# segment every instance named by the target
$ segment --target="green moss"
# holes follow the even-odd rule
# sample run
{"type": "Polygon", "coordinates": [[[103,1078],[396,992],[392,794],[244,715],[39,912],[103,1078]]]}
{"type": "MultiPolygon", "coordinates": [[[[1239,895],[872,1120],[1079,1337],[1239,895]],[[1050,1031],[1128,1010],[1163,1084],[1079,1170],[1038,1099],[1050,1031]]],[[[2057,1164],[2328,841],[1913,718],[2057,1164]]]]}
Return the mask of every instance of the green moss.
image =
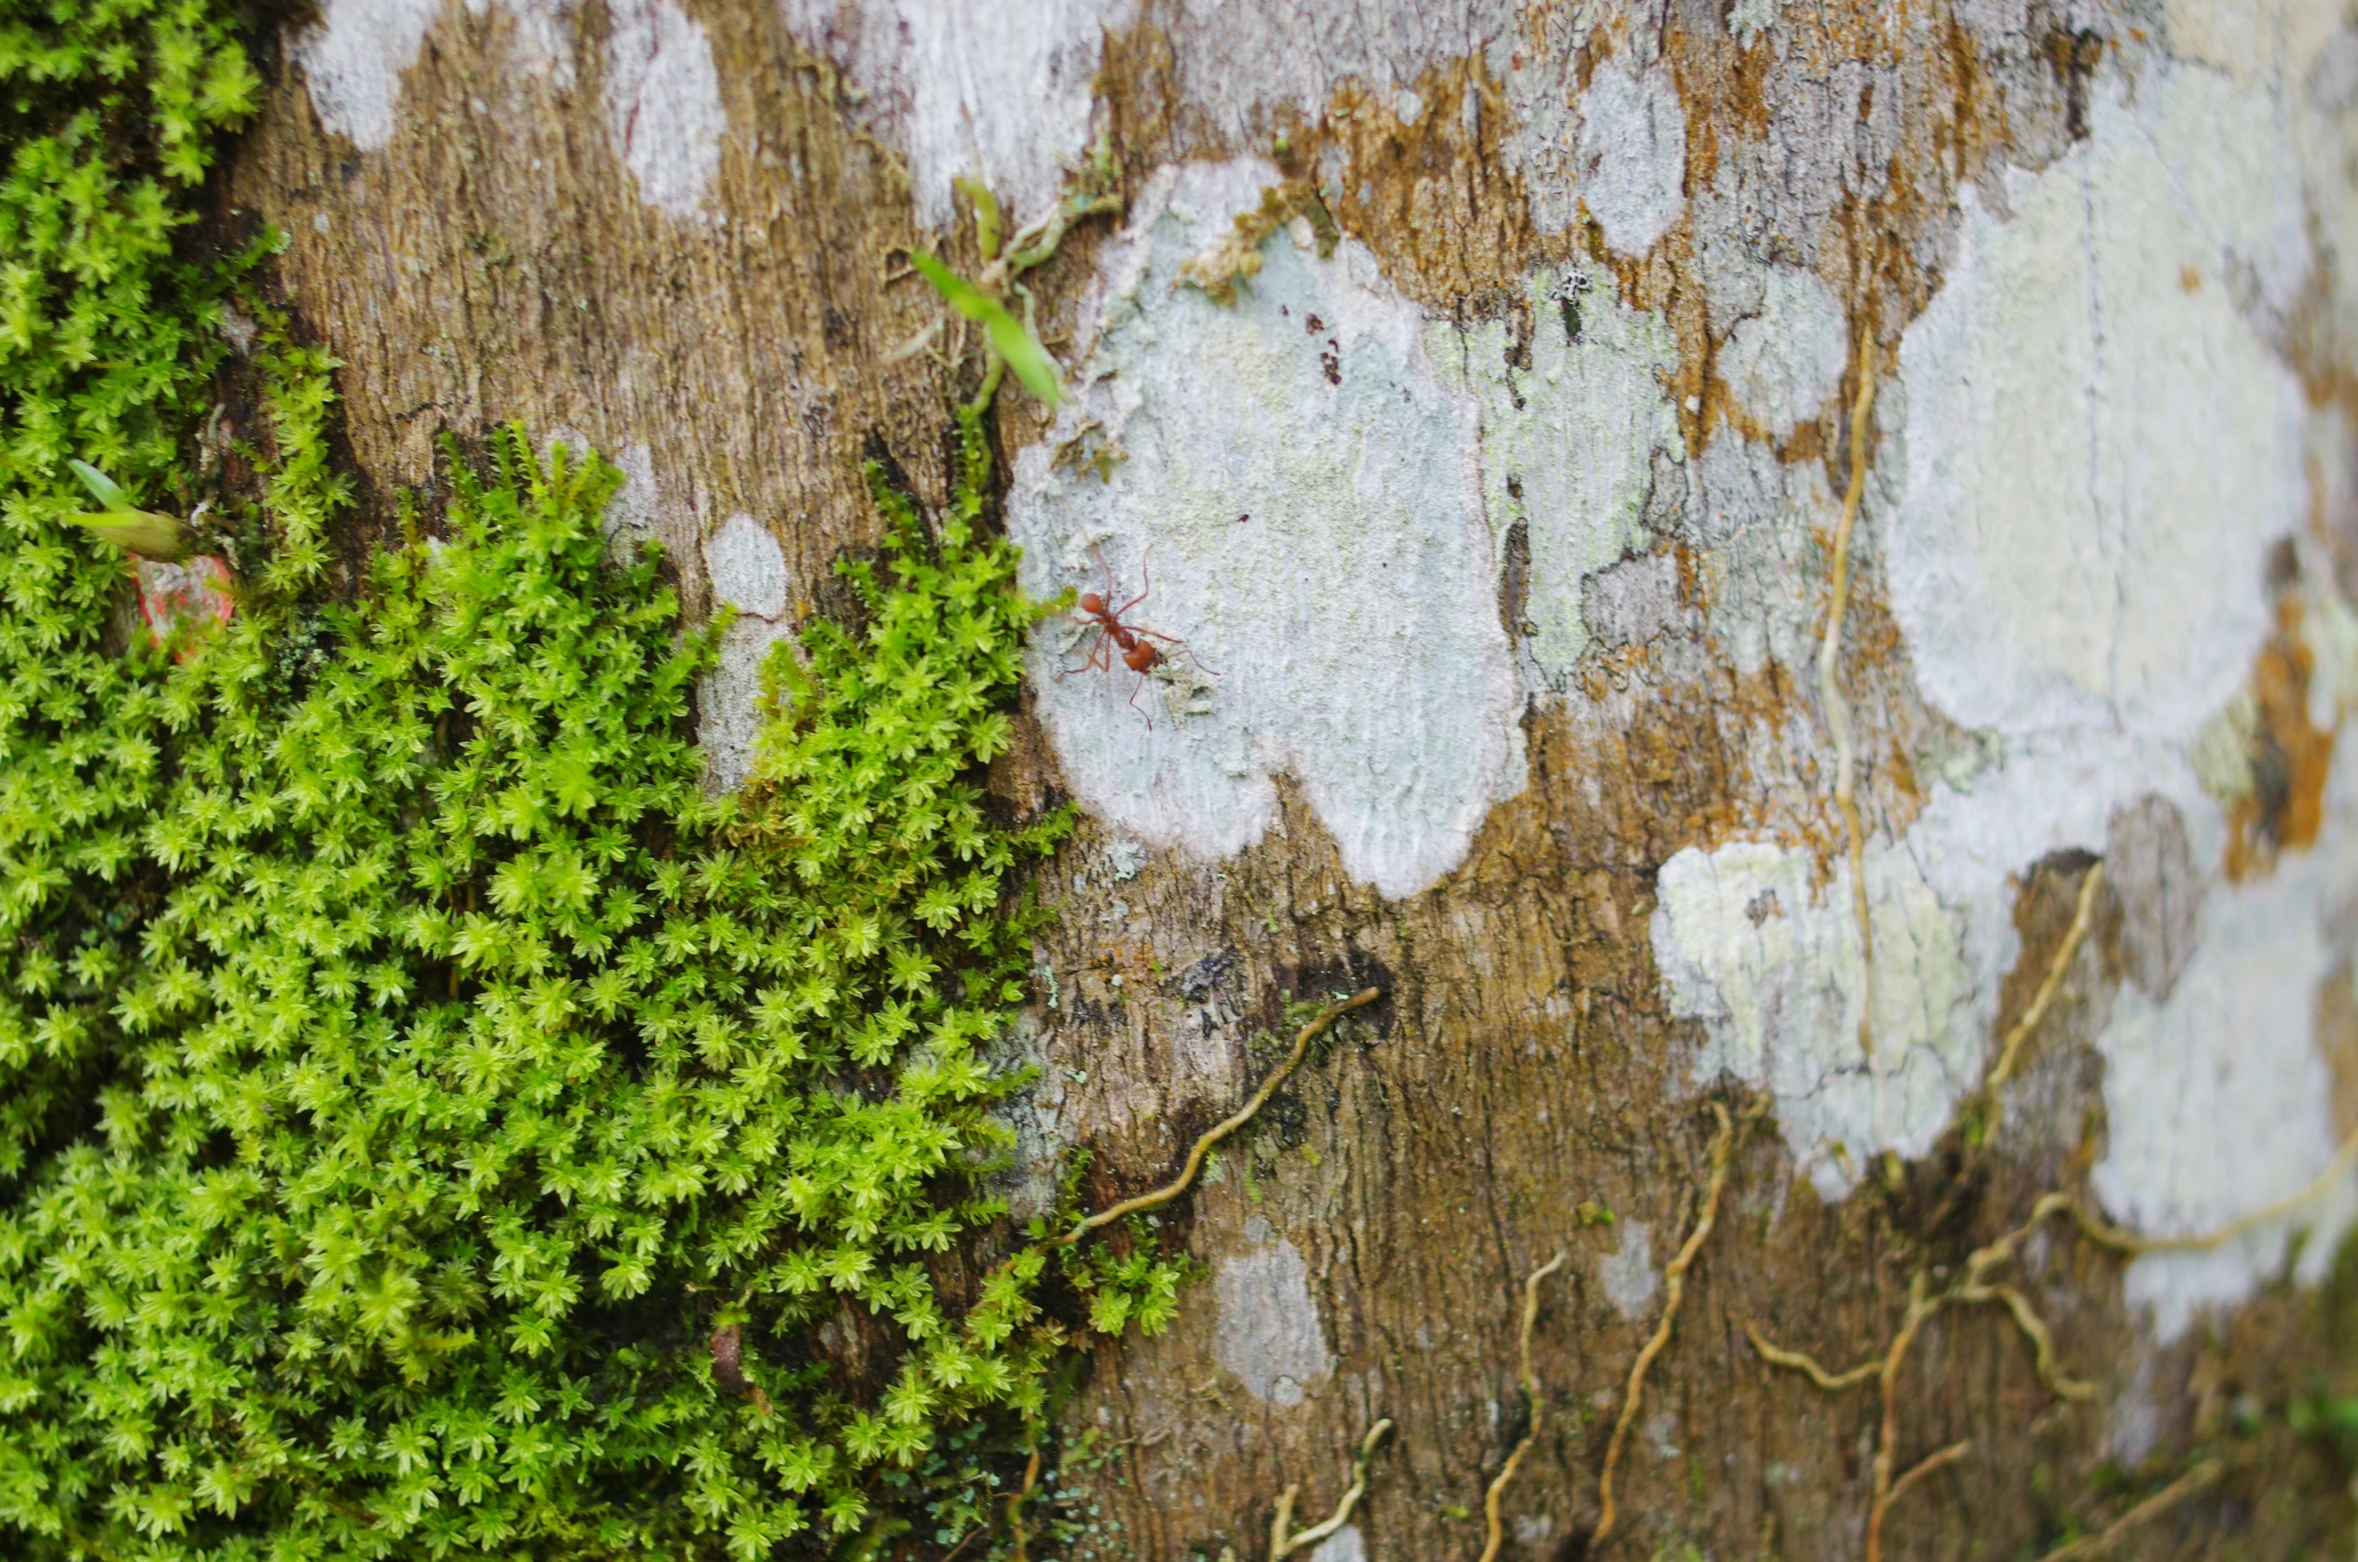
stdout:
{"type": "MultiPolygon", "coordinates": [[[[985,1058],[1022,996],[1032,918],[1012,877],[1062,838],[1067,814],[1016,827],[994,819],[975,778],[1007,743],[1023,633],[1041,612],[1015,589],[1013,551],[981,524],[990,471],[977,410],[966,410],[956,499],[930,522],[877,478],[889,536],[880,562],[850,570],[863,622],[814,625],[772,661],[773,714],[748,788],[709,798],[687,718],[717,627],[685,633],[653,554],[610,565],[599,520],[618,476],[597,459],[497,435],[483,472],[449,456],[450,501],[345,600],[324,588],[328,532],[348,493],[327,455],[331,361],[266,312],[256,366],[270,425],[256,492],[221,500],[205,533],[242,571],[238,614],[194,645],[111,644],[124,560],[72,527],[67,459],[91,461],[144,506],[186,513],[180,449],[220,355],[211,324],[248,255],[204,266],[172,252],[185,185],[254,95],[243,54],[204,4],[59,4],[0,20],[0,117],[13,160],[0,200],[0,401],[7,415],[0,512],[11,569],[0,625],[0,1317],[0,1550],[48,1558],[751,1557],[874,1546],[921,1514],[953,1529],[993,1511],[988,1445],[1040,1439],[1065,1330],[1040,1309],[1050,1249],[1011,1238],[983,1182],[1010,1144],[992,1109],[1021,1080],[985,1058]],[[858,1371],[828,1353],[856,1333],[858,1371]]],[[[1181,1273],[1135,1231],[1123,1251],[1065,1249],[1054,1268],[1106,1332],[1167,1321],[1181,1273]]]]}
{"type": "MultiPolygon", "coordinates": [[[[0,1303],[19,1328],[5,1402],[16,1524],[63,1539],[145,1530],[180,1555],[225,1555],[259,1532],[313,1554],[691,1554],[707,1536],[749,1556],[814,1522],[842,1534],[864,1525],[874,1470],[914,1462],[941,1426],[989,1406],[1036,1413],[1055,1330],[1039,1326],[1030,1292],[1043,1260],[1026,1252],[961,1308],[944,1301],[928,1263],[998,1208],[961,1186],[1006,1136],[985,1110],[1010,1084],[979,1057],[1020,995],[1027,919],[1007,909],[1007,872],[1057,839],[1063,816],[1023,831],[993,828],[966,774],[1004,746],[1027,606],[1012,586],[1012,551],[976,533],[982,444],[970,419],[968,485],[930,546],[895,495],[886,569],[855,571],[866,631],[818,625],[745,798],[708,802],[683,724],[710,635],[682,642],[653,557],[608,570],[599,520],[616,474],[501,436],[489,482],[453,462],[448,537],[382,556],[359,603],[326,610],[327,648],[288,689],[281,674],[297,613],[262,603],[163,681],[174,774],[140,844],[166,881],[136,957],[105,981],[130,1057],[100,1095],[101,1128],[44,1159],[0,1231],[0,1303]],[[875,1321],[890,1370],[867,1402],[807,1360],[805,1337],[847,1304],[875,1321]]],[[[283,387],[273,531],[329,507],[295,472],[315,378],[283,387]]]]}
{"type": "Polygon", "coordinates": [[[163,487],[177,464],[180,434],[222,350],[212,325],[231,266],[198,266],[173,255],[173,232],[187,221],[178,190],[203,174],[214,134],[249,111],[259,86],[238,43],[205,6],[57,0],[45,7],[12,4],[0,18],[0,126],[8,153],[0,190],[0,760],[0,1176],[21,1176],[36,1148],[74,1117],[107,1055],[107,985],[134,955],[145,888],[137,868],[139,830],[161,794],[162,711],[155,658],[108,656],[101,645],[123,574],[122,556],[64,522],[88,503],[66,464],[77,455],[101,465],[139,499],[163,487]]]}

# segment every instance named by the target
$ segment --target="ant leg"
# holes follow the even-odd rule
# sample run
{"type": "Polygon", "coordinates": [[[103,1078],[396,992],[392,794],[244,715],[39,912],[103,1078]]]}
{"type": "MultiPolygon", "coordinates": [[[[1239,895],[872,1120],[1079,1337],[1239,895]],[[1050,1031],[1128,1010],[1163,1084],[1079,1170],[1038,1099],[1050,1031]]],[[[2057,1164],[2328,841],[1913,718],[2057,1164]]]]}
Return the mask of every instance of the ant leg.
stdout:
{"type": "Polygon", "coordinates": [[[1103,633],[1099,626],[1091,625],[1086,634],[1095,637],[1086,639],[1091,648],[1081,668],[1066,668],[1059,671],[1056,676],[1057,681],[1072,674],[1097,668],[1099,660],[1099,651],[1102,647],[1103,633]]]}
{"type": "Polygon", "coordinates": [[[1201,661],[1188,642],[1181,638],[1160,632],[1140,628],[1132,631],[1138,635],[1162,641],[1177,647],[1199,669],[1215,677],[1222,676],[1201,661]]]}
{"type": "MultiPolygon", "coordinates": [[[[1101,545],[1092,545],[1091,554],[1099,564],[1104,584],[1103,600],[1111,602],[1115,594],[1109,565],[1103,554],[1101,545]]],[[[1118,611],[1114,616],[1118,617],[1118,611]]]]}
{"type": "Polygon", "coordinates": [[[1132,599],[1114,612],[1117,618],[1146,600],[1151,592],[1151,580],[1150,565],[1152,549],[1154,545],[1150,543],[1142,556],[1142,589],[1138,596],[1132,599]]]}
{"type": "Polygon", "coordinates": [[[1154,729],[1151,717],[1137,705],[1138,694],[1142,691],[1147,675],[1141,671],[1137,679],[1128,702],[1133,711],[1141,716],[1150,732],[1154,729]]]}

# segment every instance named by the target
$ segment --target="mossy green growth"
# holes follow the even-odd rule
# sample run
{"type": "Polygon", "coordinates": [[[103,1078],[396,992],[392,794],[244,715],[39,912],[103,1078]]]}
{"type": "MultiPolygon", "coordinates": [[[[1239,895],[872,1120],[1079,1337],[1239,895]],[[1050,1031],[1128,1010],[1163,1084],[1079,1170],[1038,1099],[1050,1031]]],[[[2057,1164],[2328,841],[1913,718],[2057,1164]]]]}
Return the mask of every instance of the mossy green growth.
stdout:
{"type": "MultiPolygon", "coordinates": [[[[992,1408],[1034,1418],[1061,1334],[1033,1301],[1047,1260],[1035,1246],[960,1286],[940,1256],[1001,1210],[974,1183],[1007,1140],[987,1109],[1015,1082],[981,1057],[1020,997],[1029,919],[1009,897],[1009,871],[1054,845],[1067,820],[994,826],[970,777],[1005,741],[1023,631],[1038,613],[1014,588],[1012,550],[978,528],[986,458],[970,414],[964,483],[930,539],[897,495],[883,567],[853,570],[865,627],[814,626],[745,795],[708,800],[683,721],[711,636],[682,636],[653,556],[610,569],[599,520],[616,474],[503,434],[487,481],[454,460],[447,535],[384,555],[357,604],[256,601],[155,692],[173,746],[165,797],[134,847],[157,898],[135,954],[83,970],[125,1052],[96,1100],[95,1122],[37,1159],[0,1217],[0,1308],[13,1337],[0,1389],[0,1517],[34,1556],[764,1556],[789,1535],[862,1531],[879,1471],[914,1464],[941,1428],[992,1408]],[[858,1394],[808,1344],[846,1306],[865,1319],[884,1369],[858,1394]]],[[[333,498],[300,481],[317,361],[281,373],[276,497],[299,534],[333,498]]],[[[1166,1313],[1172,1276],[1137,1261],[1106,1271],[1100,1321],[1166,1313]]]]}
{"type": "MultiPolygon", "coordinates": [[[[612,565],[599,521],[617,475],[597,460],[498,435],[482,472],[451,455],[448,509],[377,560],[357,598],[327,588],[328,533],[348,489],[327,456],[331,361],[261,309],[259,494],[220,493],[199,534],[239,564],[238,612],[199,642],[162,649],[121,628],[125,558],[73,526],[75,458],[104,471],[130,504],[186,516],[194,495],[181,455],[221,358],[222,299],[259,251],[204,265],[173,253],[188,183],[255,94],[245,55],[197,0],[0,8],[0,291],[0,1188],[0,1554],[36,1559],[756,1557],[870,1550],[908,1519],[999,1512],[978,1447],[1039,1436],[1061,1327],[1039,1309],[1051,1248],[1008,1232],[984,1182],[1010,1143],[992,1109],[1021,1078],[984,1057],[1021,997],[1031,917],[1010,878],[1069,825],[996,821],[975,781],[1007,739],[1022,636],[1041,610],[1015,590],[1013,552],[981,524],[990,473],[978,412],[967,410],[955,500],[931,523],[877,479],[889,533],[880,561],[851,571],[861,622],[817,625],[773,662],[775,712],[748,788],[708,797],[687,716],[716,631],[686,632],[652,554],[612,565]]],[[[1180,1272],[1145,1248],[1060,1252],[1055,1268],[1104,1330],[1165,1321],[1180,1272]]]]}
{"type": "Polygon", "coordinates": [[[260,86],[242,48],[213,6],[163,0],[54,0],[0,7],[0,497],[0,1179],[20,1176],[38,1145],[78,1117],[108,1050],[108,983],[135,955],[144,904],[138,835],[160,795],[163,740],[155,657],[109,655],[101,643],[123,580],[123,556],[66,521],[90,502],[67,466],[77,456],[101,467],[142,503],[166,487],[180,460],[180,437],[224,348],[214,327],[227,281],[251,256],[207,266],[174,255],[173,234],[188,221],[184,191],[205,173],[217,135],[252,111],[260,86]]]}

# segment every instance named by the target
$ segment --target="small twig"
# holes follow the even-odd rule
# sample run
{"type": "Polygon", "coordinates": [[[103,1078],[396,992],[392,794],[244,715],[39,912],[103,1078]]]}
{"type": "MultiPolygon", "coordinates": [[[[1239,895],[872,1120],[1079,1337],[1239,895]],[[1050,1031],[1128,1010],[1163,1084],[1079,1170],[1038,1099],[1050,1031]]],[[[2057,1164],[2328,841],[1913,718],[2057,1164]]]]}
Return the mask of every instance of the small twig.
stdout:
{"type": "Polygon", "coordinates": [[[1312,1041],[1344,1014],[1371,1003],[1381,996],[1380,990],[1371,986],[1347,998],[1326,1005],[1301,1029],[1287,1058],[1267,1077],[1257,1092],[1236,1112],[1202,1135],[1190,1150],[1179,1176],[1164,1187],[1126,1199],[1079,1221],[1071,1231],[1047,1244],[1052,1247],[1069,1245],[1094,1230],[1132,1215],[1156,1209],[1177,1199],[1193,1184],[1209,1151],[1249,1123],[1302,1062],[1312,1041]]]}
{"type": "Polygon", "coordinates": [[[1831,1373],[1806,1353],[1784,1349],[1766,1340],[1754,1325],[1746,1324],[1746,1333],[1757,1352],[1772,1364],[1803,1372],[1820,1388],[1829,1392],[1840,1392],[1875,1379],[1882,1369],[1883,1359],[1878,1357],[1840,1374],[1831,1373]]]}
{"type": "Polygon", "coordinates": [[[1904,1359],[1924,1321],[1939,1309],[1946,1297],[1930,1296],[1925,1272],[1919,1270],[1911,1282],[1909,1307],[1878,1372],[1881,1406],[1877,1451],[1873,1463],[1873,1488],[1867,1528],[1865,1554],[1866,1562],[1881,1562],[1883,1529],[1894,1494],[1894,1463],[1897,1425],[1897,1381],[1904,1359]]]}
{"type": "Polygon", "coordinates": [[[2223,1472],[2223,1465],[2218,1460],[2207,1460],[2167,1487],[2132,1508],[2098,1534],[2067,1544],[2044,1555],[2039,1562],[2077,1562],[2100,1555],[2137,1528],[2159,1516],[2216,1481],[2223,1472]]]}
{"type": "Polygon", "coordinates": [[[1874,986],[1871,920],[1864,861],[1865,832],[1855,793],[1856,755],[1850,708],[1839,675],[1840,648],[1850,592],[1850,549],[1868,472],[1867,432],[1875,391],[1874,337],[1862,335],[1859,360],[1859,388],[1850,421],[1850,474],[1834,542],[1831,601],[1818,659],[1819,692],[1837,759],[1835,801],[1845,823],[1848,857],[1852,871],[1852,900],[1860,938],[1861,1011],[1858,1031],[1861,1049],[1874,1075],[1877,1137],[1888,1142],[1884,1118],[1885,1070],[1873,1037],[1874,986]]]}
{"type": "Polygon", "coordinates": [[[2331,1188],[2358,1159],[2358,1129],[2343,1140],[2324,1169],[2299,1191],[2249,1212],[2208,1233],[2182,1237],[2146,1237],[2109,1224],[2093,1214],[2075,1197],[2058,1192],[2041,1197],[2033,1212],[2032,1225],[2055,1213],[2068,1213],[2088,1239],[2098,1245],[2132,1256],[2154,1253],[2211,1251],[2250,1231],[2287,1216],[2331,1188]]]}
{"type": "Polygon", "coordinates": [[[1526,1277],[1519,1332],[1520,1383],[1527,1401],[1529,1421],[1525,1433],[1511,1452],[1497,1477],[1490,1483],[1485,1496],[1486,1543],[1479,1562],[1495,1562],[1504,1539],[1500,1507],[1502,1496],[1541,1431],[1544,1404],[1531,1359],[1531,1342],[1536,1318],[1540,1283],[1563,1266],[1567,1255],[1559,1250],[1550,1261],[1526,1277]]]}
{"type": "Polygon", "coordinates": [[[2078,895],[2073,919],[2032,1000],[2007,1034],[1998,1061],[1988,1077],[1986,1089],[1993,1094],[2013,1076],[2022,1047],[2044,1017],[2089,930],[2104,874],[2104,865],[2100,859],[2086,873],[2078,895]]]}
{"type": "Polygon", "coordinates": [[[1612,1482],[1631,1427],[1641,1406],[1645,1380],[1651,1365],[1668,1344],[1683,1299],[1685,1275],[1712,1230],[1732,1162],[1736,1125],[1724,1104],[1715,1100],[1711,1105],[1720,1125],[1710,1152],[1711,1170],[1697,1225],[1665,1270],[1665,1310],[1656,1330],[1641,1349],[1630,1371],[1624,1402],[1609,1442],[1599,1479],[1600,1520],[1589,1541],[1593,1555],[1613,1531],[1618,1517],[1612,1482]]]}
{"type": "Polygon", "coordinates": [[[1356,1456],[1350,1465],[1351,1481],[1334,1511],[1326,1520],[1297,1533],[1289,1533],[1293,1506],[1299,1487],[1289,1485],[1280,1496],[1272,1523],[1270,1562],[1279,1562],[1291,1552],[1320,1543],[1343,1527],[1365,1492],[1371,1458],[1395,1425],[1388,1417],[1377,1421],[1363,1438],[1356,1456]]]}
{"type": "Polygon", "coordinates": [[[1939,1450],[1920,1461],[1897,1479],[1892,1485],[1891,1498],[1894,1502],[1915,1484],[1939,1469],[1964,1457],[1972,1451],[1974,1445],[1971,1439],[1965,1439],[1939,1450]]]}

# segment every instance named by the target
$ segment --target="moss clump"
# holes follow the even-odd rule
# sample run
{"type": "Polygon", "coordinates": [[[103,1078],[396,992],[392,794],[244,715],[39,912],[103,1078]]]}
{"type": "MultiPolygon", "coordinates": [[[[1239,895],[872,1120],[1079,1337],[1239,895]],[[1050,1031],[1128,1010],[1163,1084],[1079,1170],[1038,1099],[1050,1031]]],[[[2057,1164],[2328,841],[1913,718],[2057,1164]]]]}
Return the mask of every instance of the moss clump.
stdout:
{"type": "Polygon", "coordinates": [[[48,6],[10,5],[0,17],[0,135],[7,149],[0,184],[0,1178],[22,1175],[37,1145],[74,1119],[107,1049],[110,982],[134,958],[143,891],[138,834],[160,795],[163,741],[154,658],[107,656],[101,642],[122,577],[122,557],[63,521],[88,503],[66,464],[77,456],[102,466],[137,497],[161,487],[177,463],[180,433],[223,349],[211,326],[231,267],[194,265],[172,253],[187,187],[203,175],[216,134],[250,112],[259,88],[242,48],[208,5],[53,0],[48,6]]]}
{"type": "Polygon", "coordinates": [[[448,536],[382,556],[359,603],[325,609],[326,643],[290,689],[280,674],[298,615],[260,604],[161,683],[174,772],[139,847],[163,881],[137,955],[103,976],[124,1056],[98,1097],[98,1127],[40,1160],[0,1224],[0,1308],[15,1324],[15,1359],[0,1389],[8,1520],[68,1553],[145,1539],[156,1556],[234,1556],[265,1535],[287,1556],[760,1554],[806,1526],[860,1530],[876,1469],[913,1463],[943,1424],[992,1406],[1033,1414],[1058,1333],[1035,1316],[1040,1255],[1026,1252],[952,1307],[927,1264],[998,1207],[959,1188],[1005,1134],[985,1110],[1009,1085],[978,1056],[1019,998],[1026,918],[1007,909],[1005,875],[1065,827],[993,828],[965,774],[1003,746],[1028,606],[1012,586],[1012,550],[976,533],[983,447],[970,419],[967,490],[930,545],[897,497],[884,569],[855,571],[868,629],[818,628],[746,797],[708,803],[682,723],[709,637],[681,642],[653,557],[608,570],[599,519],[616,474],[501,436],[490,482],[453,463],[448,536]],[[801,1347],[844,1304],[873,1318],[896,1365],[859,1404],[801,1347]]]}
{"type": "MultiPolygon", "coordinates": [[[[989,462],[971,410],[956,500],[932,523],[878,481],[890,534],[880,563],[851,571],[864,624],[816,626],[775,664],[776,709],[749,789],[707,798],[686,717],[712,635],[683,633],[653,555],[609,565],[599,521],[616,473],[503,432],[481,473],[451,456],[448,513],[377,560],[355,601],[323,589],[327,529],[347,496],[325,453],[332,362],[268,318],[256,365],[270,422],[259,491],[216,511],[244,572],[237,615],[178,656],[108,643],[124,560],[71,527],[70,458],[94,462],[144,505],[186,511],[177,457],[220,353],[212,325],[245,256],[207,267],[173,255],[179,196],[255,93],[244,54],[204,3],[57,4],[0,20],[0,119],[12,170],[0,197],[1,548],[0,667],[0,1552],[30,1558],[752,1557],[865,1547],[907,1526],[884,1511],[983,1512],[976,1418],[1038,1429],[1061,1329],[1037,1308],[1050,1250],[1037,1239],[986,1269],[971,1237],[1002,1212],[978,1183],[1008,1143],[989,1110],[1016,1081],[982,1056],[1020,998],[1030,917],[1008,876],[1061,838],[1065,815],[1017,828],[993,821],[973,777],[1005,744],[1029,605],[1013,585],[1013,551],[981,526],[989,462]],[[823,1324],[857,1331],[863,1370],[841,1368],[819,1345],[823,1324]]],[[[1107,1330],[1167,1318],[1178,1271],[1154,1257],[1067,1253],[1060,1268],[1107,1330]]]]}

